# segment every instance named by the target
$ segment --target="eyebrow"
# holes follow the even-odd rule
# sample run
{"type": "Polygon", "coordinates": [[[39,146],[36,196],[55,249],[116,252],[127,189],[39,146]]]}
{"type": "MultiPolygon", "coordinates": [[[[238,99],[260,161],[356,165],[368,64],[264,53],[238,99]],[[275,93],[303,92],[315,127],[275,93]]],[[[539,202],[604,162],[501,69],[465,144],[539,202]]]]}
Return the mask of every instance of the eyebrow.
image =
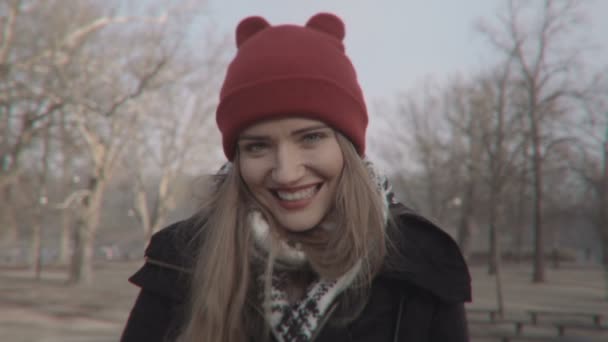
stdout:
{"type": "Polygon", "coordinates": [[[324,124],[318,124],[320,125],[311,126],[300,129],[293,131],[291,135],[296,135],[311,131],[328,128],[330,127],[324,124]]]}
{"type": "MultiPolygon", "coordinates": [[[[311,131],[330,128],[328,126],[324,124],[318,124],[320,125],[316,125],[303,128],[296,130],[292,132],[291,131],[291,136],[298,135],[311,131]]],[[[240,140],[265,140],[269,139],[268,136],[262,135],[243,134],[237,139],[240,140]]]]}

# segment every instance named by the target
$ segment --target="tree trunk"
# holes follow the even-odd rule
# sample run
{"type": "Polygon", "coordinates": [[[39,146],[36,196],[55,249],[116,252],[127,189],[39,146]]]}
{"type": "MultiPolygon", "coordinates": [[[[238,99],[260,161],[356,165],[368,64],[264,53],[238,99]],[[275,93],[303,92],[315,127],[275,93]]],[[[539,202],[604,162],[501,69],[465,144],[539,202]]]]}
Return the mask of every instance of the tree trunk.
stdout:
{"type": "Polygon", "coordinates": [[[602,187],[600,195],[600,206],[599,210],[600,220],[599,224],[600,234],[602,238],[603,252],[603,258],[602,256],[603,264],[608,268],[608,124],[606,130],[606,135],[603,148],[604,148],[604,156],[602,178],[602,187]]]}
{"type": "Polygon", "coordinates": [[[69,282],[73,284],[91,284],[93,280],[94,242],[94,235],[90,233],[90,228],[88,220],[80,220],[75,230],[74,228],[73,243],[74,248],[71,261],[69,278],[69,282]]]}
{"type": "Polygon", "coordinates": [[[72,237],[74,233],[73,232],[72,212],[69,208],[65,208],[67,209],[62,210],[61,225],[61,235],[60,250],[59,263],[62,265],[68,265],[70,262],[70,257],[73,252],[72,237]]]}
{"type": "Polygon", "coordinates": [[[42,162],[42,166],[40,176],[39,191],[35,202],[36,208],[33,236],[32,253],[32,265],[35,279],[39,280],[41,276],[42,266],[42,227],[44,222],[46,211],[45,209],[48,203],[47,184],[49,163],[50,141],[50,126],[53,124],[51,119],[46,125],[44,129],[43,152],[41,160],[42,162]]]}
{"type": "MultiPolygon", "coordinates": [[[[501,263],[502,263],[500,256],[501,254],[500,243],[498,243],[498,239],[496,239],[497,242],[495,246],[495,251],[493,254],[493,260],[495,274],[495,278],[497,305],[498,313],[499,317],[503,318],[505,310],[504,305],[504,299],[502,285],[502,267],[501,263]]],[[[496,231],[495,227],[492,231],[496,231]]]]}
{"type": "Polygon", "coordinates": [[[488,275],[495,275],[496,271],[497,247],[496,249],[497,243],[497,237],[496,228],[494,223],[489,223],[489,239],[488,262],[488,275]]]}
{"type": "Polygon", "coordinates": [[[496,226],[497,224],[497,201],[495,193],[496,189],[493,189],[490,198],[490,204],[489,227],[489,240],[488,263],[488,275],[495,275],[497,271],[497,264],[500,257],[498,249],[498,234],[496,226]]]}
{"type": "Polygon", "coordinates": [[[149,241],[153,233],[152,231],[152,227],[149,208],[148,206],[147,195],[143,183],[136,185],[135,192],[135,205],[138,215],[137,215],[140,220],[142,227],[146,243],[149,241]]]}
{"type": "Polygon", "coordinates": [[[73,284],[82,282],[82,272],[81,272],[83,260],[83,247],[82,242],[84,239],[83,235],[85,232],[86,226],[82,217],[78,217],[74,228],[72,231],[71,242],[72,248],[70,261],[68,278],[68,282],[73,284]]]}
{"type": "Polygon", "coordinates": [[[608,301],[608,244],[605,242],[608,237],[608,233],[604,232],[606,233],[601,237],[604,239],[604,243],[602,245],[602,257],[601,261],[603,266],[604,273],[605,289],[605,300],[608,301]]]}
{"type": "Polygon", "coordinates": [[[84,227],[86,227],[83,236],[84,238],[82,252],[83,253],[80,273],[82,276],[82,282],[86,284],[92,284],[93,281],[94,271],[95,239],[95,232],[96,228],[92,227],[93,222],[87,222],[84,227]]]}
{"type": "Polygon", "coordinates": [[[34,226],[32,234],[32,244],[31,249],[32,247],[31,260],[31,266],[34,277],[37,280],[39,280],[41,276],[42,266],[42,250],[41,225],[42,223],[39,219],[38,222],[34,223],[34,226]]]}
{"type": "MultiPolygon", "coordinates": [[[[66,114],[61,111],[59,119],[60,138],[60,148],[62,155],[62,161],[61,165],[62,169],[62,182],[65,192],[69,193],[76,181],[74,178],[70,169],[70,156],[68,136],[68,128],[66,122],[66,114]]],[[[72,238],[74,233],[73,230],[73,213],[71,207],[65,207],[61,213],[61,233],[60,252],[59,263],[62,265],[69,265],[71,256],[73,252],[72,238]]]]}
{"type": "Polygon", "coordinates": [[[606,130],[606,134],[603,149],[604,147],[603,160],[602,187],[600,195],[600,206],[599,211],[600,219],[599,225],[602,248],[602,263],[604,268],[606,292],[605,298],[608,302],[608,124],[606,130]]]}
{"type": "Polygon", "coordinates": [[[72,259],[70,281],[74,283],[79,283],[90,284],[93,282],[94,270],[95,241],[96,233],[100,223],[100,214],[105,187],[105,180],[97,178],[93,178],[89,184],[89,196],[84,200],[83,207],[79,216],[79,223],[75,230],[74,249],[74,256],[72,259]]]}
{"type": "Polygon", "coordinates": [[[3,222],[6,228],[3,238],[3,242],[10,244],[15,244],[19,241],[20,237],[19,226],[18,221],[16,215],[16,211],[13,194],[12,185],[7,185],[4,190],[4,204],[2,205],[3,209],[3,215],[5,219],[3,222]]]}
{"type": "MultiPolygon", "coordinates": [[[[519,181],[518,201],[516,205],[516,213],[515,224],[516,226],[514,230],[513,249],[514,262],[518,264],[522,262],[524,251],[524,237],[526,230],[523,228],[527,226],[525,222],[526,212],[526,187],[527,183],[526,178],[526,165],[524,165],[519,181]]],[[[523,150],[527,151],[527,147],[523,150]]]]}
{"type": "Polygon", "coordinates": [[[543,196],[542,159],[540,147],[540,132],[534,115],[531,115],[531,127],[533,151],[533,166],[534,188],[534,202],[533,206],[534,210],[533,220],[534,236],[535,240],[534,245],[534,258],[533,281],[535,283],[541,283],[545,281],[545,264],[544,241],[542,214],[543,196]]]}
{"type": "Polygon", "coordinates": [[[462,202],[462,208],[461,215],[458,232],[458,243],[461,249],[463,256],[468,260],[471,254],[472,223],[473,217],[473,203],[474,183],[470,182],[467,187],[464,198],[462,202]]]}
{"type": "Polygon", "coordinates": [[[498,314],[500,318],[504,316],[504,303],[502,285],[501,263],[502,261],[501,254],[499,233],[497,228],[498,222],[499,206],[497,189],[495,188],[491,194],[490,203],[489,228],[490,228],[490,243],[488,273],[495,276],[495,282],[498,314]]]}

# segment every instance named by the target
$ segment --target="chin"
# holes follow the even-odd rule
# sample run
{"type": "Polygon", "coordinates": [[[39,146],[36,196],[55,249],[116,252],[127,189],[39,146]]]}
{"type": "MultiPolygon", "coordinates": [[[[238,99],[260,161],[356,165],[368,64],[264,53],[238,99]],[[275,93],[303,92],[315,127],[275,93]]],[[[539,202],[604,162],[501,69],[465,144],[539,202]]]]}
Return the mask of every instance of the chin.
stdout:
{"type": "Polygon", "coordinates": [[[283,220],[277,222],[287,231],[295,233],[301,232],[305,232],[313,229],[318,226],[321,220],[309,220],[296,222],[283,220]]]}
{"type": "Polygon", "coordinates": [[[285,229],[287,231],[294,233],[300,233],[312,230],[313,229],[317,226],[315,225],[282,225],[283,229],[285,229]]]}

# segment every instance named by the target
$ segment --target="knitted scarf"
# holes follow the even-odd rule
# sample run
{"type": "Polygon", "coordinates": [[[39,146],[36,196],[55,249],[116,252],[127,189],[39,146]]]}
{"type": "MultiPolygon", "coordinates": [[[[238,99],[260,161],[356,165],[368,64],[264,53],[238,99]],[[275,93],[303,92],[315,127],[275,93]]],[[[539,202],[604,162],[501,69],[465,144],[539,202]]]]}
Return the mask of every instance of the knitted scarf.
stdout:
{"type": "MultiPolygon", "coordinates": [[[[320,278],[309,285],[303,297],[293,304],[289,302],[286,290],[287,286],[287,276],[285,272],[273,272],[271,283],[271,292],[266,298],[266,319],[277,342],[303,342],[310,341],[319,327],[320,321],[329,310],[336,297],[349,287],[358,274],[361,267],[361,261],[358,261],[351,269],[337,279],[329,280],[320,278]]],[[[285,241],[273,241],[275,234],[271,234],[269,226],[260,211],[252,211],[249,216],[249,222],[257,247],[266,251],[269,255],[273,243],[279,247],[276,253],[276,262],[294,270],[307,264],[306,254],[297,246],[292,246],[285,241]]],[[[384,215],[386,220],[388,213],[388,206],[395,201],[391,187],[386,178],[378,172],[371,162],[365,160],[365,163],[374,182],[384,195],[384,215]]],[[[259,277],[263,288],[263,275],[259,277]]]]}

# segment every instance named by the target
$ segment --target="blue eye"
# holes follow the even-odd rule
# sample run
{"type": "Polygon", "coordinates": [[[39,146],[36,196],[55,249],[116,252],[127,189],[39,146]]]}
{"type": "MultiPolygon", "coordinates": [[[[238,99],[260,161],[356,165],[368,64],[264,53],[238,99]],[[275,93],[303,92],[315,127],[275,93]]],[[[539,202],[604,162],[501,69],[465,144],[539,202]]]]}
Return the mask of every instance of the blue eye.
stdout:
{"type": "Polygon", "coordinates": [[[307,143],[313,143],[318,141],[326,137],[326,134],[321,132],[313,132],[315,133],[311,133],[305,134],[302,138],[302,140],[307,143]]]}
{"type": "Polygon", "coordinates": [[[245,145],[243,149],[244,149],[245,152],[252,153],[259,153],[263,151],[263,150],[267,148],[267,144],[266,143],[258,142],[253,142],[255,143],[250,143],[245,145]]]}

